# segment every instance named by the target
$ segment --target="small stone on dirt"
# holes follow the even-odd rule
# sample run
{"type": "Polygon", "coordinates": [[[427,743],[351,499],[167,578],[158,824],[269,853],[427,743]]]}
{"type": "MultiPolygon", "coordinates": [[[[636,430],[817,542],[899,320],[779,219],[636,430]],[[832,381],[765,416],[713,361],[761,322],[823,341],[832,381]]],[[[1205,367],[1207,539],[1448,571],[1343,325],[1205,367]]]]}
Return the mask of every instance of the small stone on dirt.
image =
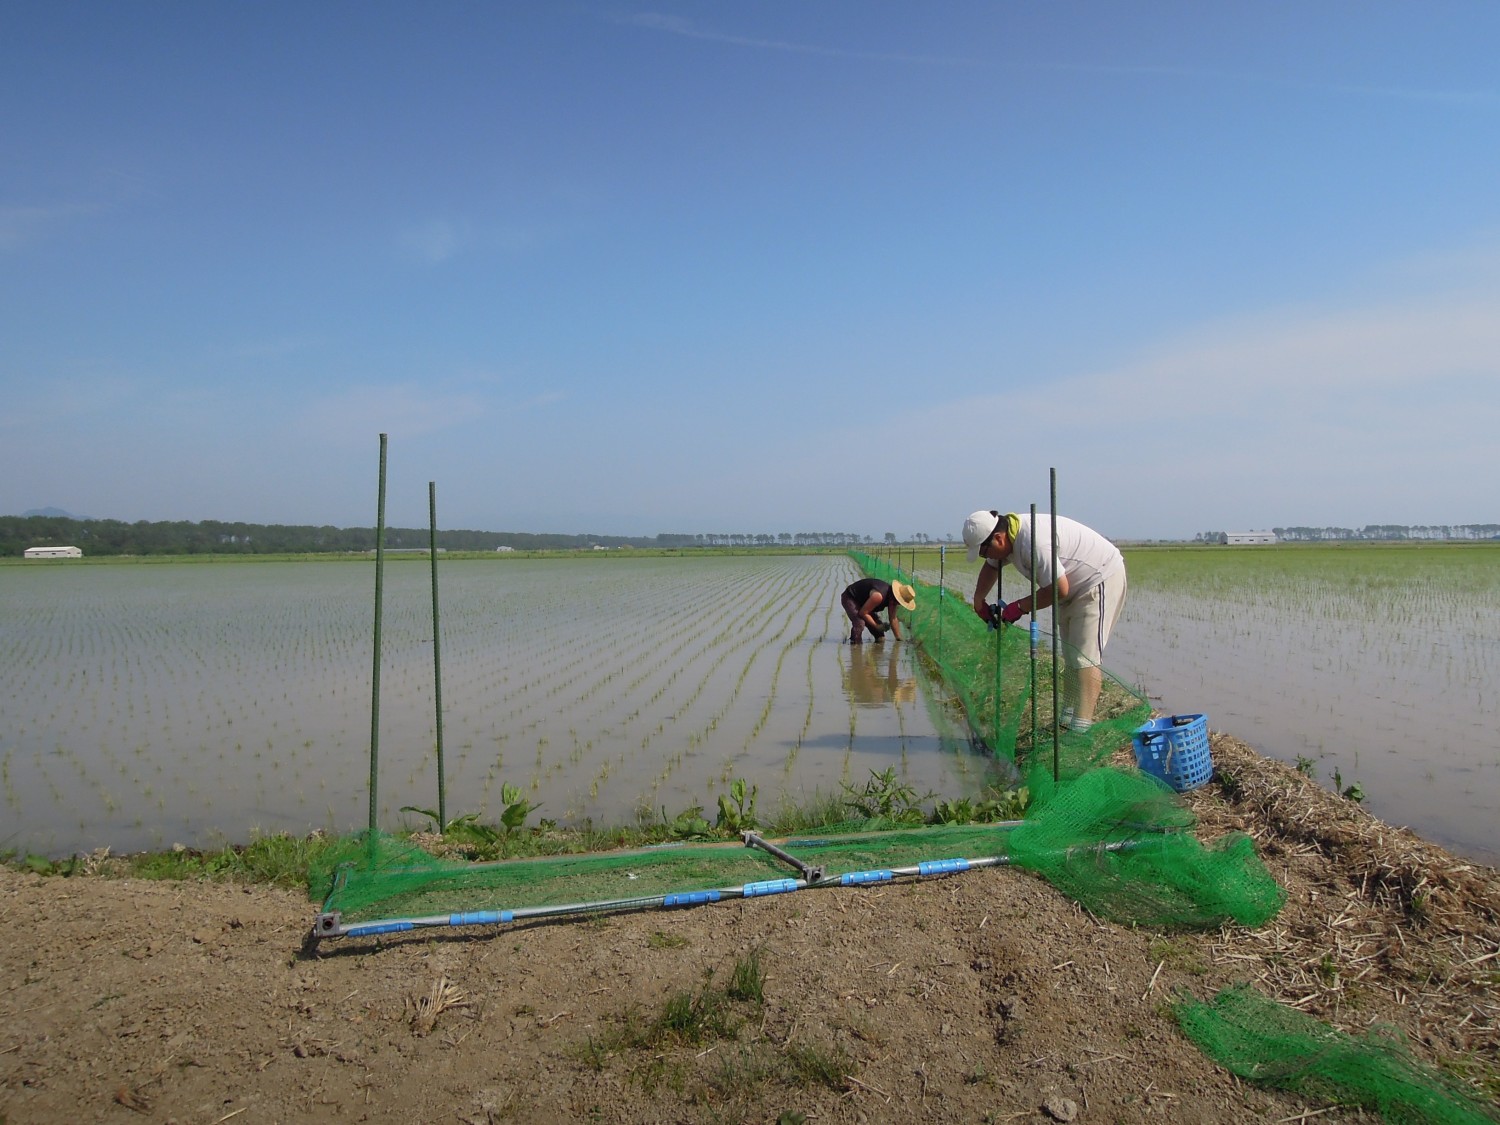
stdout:
{"type": "Polygon", "coordinates": [[[1075,1120],[1078,1114],[1078,1104],[1071,1099],[1059,1097],[1051,1097],[1046,1100],[1042,1107],[1047,1114],[1055,1120],[1062,1122],[1071,1122],[1075,1120]]]}

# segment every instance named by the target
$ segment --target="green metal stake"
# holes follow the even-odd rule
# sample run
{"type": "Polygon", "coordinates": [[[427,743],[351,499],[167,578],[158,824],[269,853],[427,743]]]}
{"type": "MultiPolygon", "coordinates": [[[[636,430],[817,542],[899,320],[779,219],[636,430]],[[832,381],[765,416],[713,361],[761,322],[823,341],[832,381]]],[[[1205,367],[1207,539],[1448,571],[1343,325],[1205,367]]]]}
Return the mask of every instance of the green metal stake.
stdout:
{"type": "Polygon", "coordinates": [[[438,809],[439,833],[445,833],[447,824],[446,815],[443,740],[443,718],[441,684],[439,589],[437,561],[437,525],[435,491],[435,482],[429,481],[431,587],[432,599],[435,723],[438,791],[438,809]]]}
{"type": "Polygon", "coordinates": [[[1059,613],[1057,599],[1059,539],[1057,525],[1057,497],[1056,470],[1054,466],[1050,469],[1051,537],[1051,572],[1053,579],[1052,622],[1052,658],[1053,662],[1052,683],[1053,711],[1053,761],[1054,783],[1060,782],[1060,737],[1059,666],[1059,613]]]}
{"type": "Polygon", "coordinates": [[[940,547],[940,559],[938,593],[938,623],[936,655],[938,667],[942,668],[942,635],[943,631],[944,603],[947,593],[945,585],[945,572],[946,544],[940,547]]]}
{"type": "Polygon", "coordinates": [[[378,819],[378,767],[379,721],[383,600],[383,578],[388,434],[380,433],[380,442],[378,503],[376,537],[376,561],[371,719],[368,844],[373,849],[376,838],[378,819]]]}
{"type": "Polygon", "coordinates": [[[1036,678],[1036,668],[1039,627],[1036,605],[1037,586],[1035,573],[1036,563],[1036,546],[1035,537],[1037,512],[1035,502],[1030,507],[1030,533],[1029,540],[1030,556],[1029,560],[1031,608],[1029,627],[1029,689],[1031,713],[1031,745],[1034,751],[1037,741],[1036,737],[1037,721],[1036,678]]]}
{"type": "MultiPolygon", "coordinates": [[[[995,638],[992,731],[992,747],[995,753],[999,753],[1000,712],[1002,703],[1001,694],[1001,685],[1002,635],[1004,627],[1001,622],[992,620],[991,625],[995,638]]],[[[1003,603],[1003,571],[997,571],[996,590],[997,602],[1003,603]]]]}

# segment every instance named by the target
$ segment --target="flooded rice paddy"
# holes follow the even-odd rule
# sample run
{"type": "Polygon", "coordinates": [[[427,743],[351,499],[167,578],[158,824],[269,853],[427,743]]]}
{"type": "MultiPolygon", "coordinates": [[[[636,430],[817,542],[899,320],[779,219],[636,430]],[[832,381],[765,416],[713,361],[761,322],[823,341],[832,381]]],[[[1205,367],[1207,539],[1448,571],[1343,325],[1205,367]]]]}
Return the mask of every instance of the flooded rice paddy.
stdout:
{"type": "MultiPolygon", "coordinates": [[[[837,595],[857,574],[847,557],[606,558],[440,561],[443,734],[448,814],[498,819],[503,784],[524,786],[541,815],[565,823],[619,824],[704,806],[711,820],[717,796],[737,776],[757,786],[760,811],[863,785],[870,773],[891,767],[919,792],[974,795],[991,775],[902,644],[850,646],[837,595]]],[[[368,822],[374,563],[315,561],[16,566],[0,570],[0,631],[7,647],[0,675],[0,849],[62,855],[106,845],[121,851],[246,840],[255,832],[358,829],[368,822]]],[[[378,806],[382,827],[427,823],[401,807],[437,808],[431,579],[426,559],[406,558],[386,565],[381,677],[378,806]]]]}
{"type": "Polygon", "coordinates": [[[1208,713],[1211,728],[1231,732],[1267,755],[1309,771],[1322,785],[1342,792],[1357,784],[1370,811],[1477,860],[1500,866],[1500,550],[1500,546],[1286,547],[1256,557],[1257,548],[1216,548],[1189,560],[1129,551],[1130,597],[1106,659],[1112,672],[1142,688],[1162,711],[1208,713]]]}
{"type": "MultiPolygon", "coordinates": [[[[994,776],[904,643],[849,647],[837,594],[856,572],[846,557],[634,558],[617,555],[573,560],[444,560],[440,565],[447,814],[498,817],[502,784],[523,785],[544,818],[611,824],[705,808],[738,776],[758,786],[761,812],[862,782],[889,766],[920,792],[972,795],[994,776]]],[[[360,829],[368,815],[374,564],[325,561],[0,567],[0,848],[60,855],[108,844],[117,851],[246,840],[253,832],[360,829]]],[[[1500,860],[1500,547],[1129,550],[1130,599],[1105,658],[1110,672],[1147,692],[1161,711],[1194,713],[1333,788],[1360,787],[1372,812],[1486,863],[1500,860]]],[[[436,807],[430,571],[425,559],[399,558],[386,566],[378,804],[383,827],[424,823],[401,806],[436,807]]],[[[949,587],[966,595],[974,572],[961,563],[944,574],[949,587]]],[[[910,560],[925,581],[939,578],[935,553],[910,560]]]]}
{"type": "MultiPolygon", "coordinates": [[[[1129,598],[1104,658],[1108,672],[1147,695],[1162,713],[1205,713],[1212,728],[1233,734],[1266,755],[1302,769],[1331,790],[1358,786],[1370,811],[1481,862],[1500,866],[1500,543],[1353,543],[1258,547],[1127,547],[1129,598]]],[[[947,551],[945,566],[936,550],[901,553],[900,564],[968,599],[975,575],[960,549],[947,551]]],[[[1004,599],[1025,593],[1011,570],[1003,571],[1004,599]]]]}

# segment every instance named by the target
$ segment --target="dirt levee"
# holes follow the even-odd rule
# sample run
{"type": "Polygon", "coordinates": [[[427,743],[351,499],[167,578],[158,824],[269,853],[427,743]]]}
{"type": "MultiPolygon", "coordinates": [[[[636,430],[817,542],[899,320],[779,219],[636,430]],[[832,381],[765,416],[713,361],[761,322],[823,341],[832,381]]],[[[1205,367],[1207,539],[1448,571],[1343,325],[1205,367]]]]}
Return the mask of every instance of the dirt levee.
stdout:
{"type": "MultiPolygon", "coordinates": [[[[1209,1061],[1177,1030],[1168,1001],[1244,982],[1354,1034],[1378,1023],[1400,1028],[1418,1059],[1495,1082],[1500,886],[1494,871],[1459,861],[1220,735],[1213,741],[1220,779],[1190,796],[1207,838],[1234,827],[1248,831],[1289,895],[1285,910],[1263,930],[1167,935],[1095,919],[1041,881],[1015,869],[989,869],[907,885],[829,891],[431,938],[324,943],[316,956],[301,951],[315,908],[299,894],[269,888],[0,873],[0,1120],[12,1122],[533,1121],[968,1121],[1233,1122],[1289,1119],[1324,1106],[1245,1085],[1209,1061]],[[760,966],[759,997],[734,986],[746,964],[760,966]]],[[[1357,1110],[1330,1110],[1317,1121],[1361,1120],[1357,1110]]]]}

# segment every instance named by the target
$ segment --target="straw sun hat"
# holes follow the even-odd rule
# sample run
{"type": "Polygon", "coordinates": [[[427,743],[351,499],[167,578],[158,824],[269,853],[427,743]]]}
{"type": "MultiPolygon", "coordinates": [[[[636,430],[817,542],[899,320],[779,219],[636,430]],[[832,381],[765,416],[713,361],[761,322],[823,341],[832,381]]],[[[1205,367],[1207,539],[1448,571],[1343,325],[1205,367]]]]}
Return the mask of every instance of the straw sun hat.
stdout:
{"type": "Polygon", "coordinates": [[[910,585],[897,581],[892,581],[892,588],[893,595],[898,604],[908,611],[914,610],[916,602],[914,588],[910,585]]]}

